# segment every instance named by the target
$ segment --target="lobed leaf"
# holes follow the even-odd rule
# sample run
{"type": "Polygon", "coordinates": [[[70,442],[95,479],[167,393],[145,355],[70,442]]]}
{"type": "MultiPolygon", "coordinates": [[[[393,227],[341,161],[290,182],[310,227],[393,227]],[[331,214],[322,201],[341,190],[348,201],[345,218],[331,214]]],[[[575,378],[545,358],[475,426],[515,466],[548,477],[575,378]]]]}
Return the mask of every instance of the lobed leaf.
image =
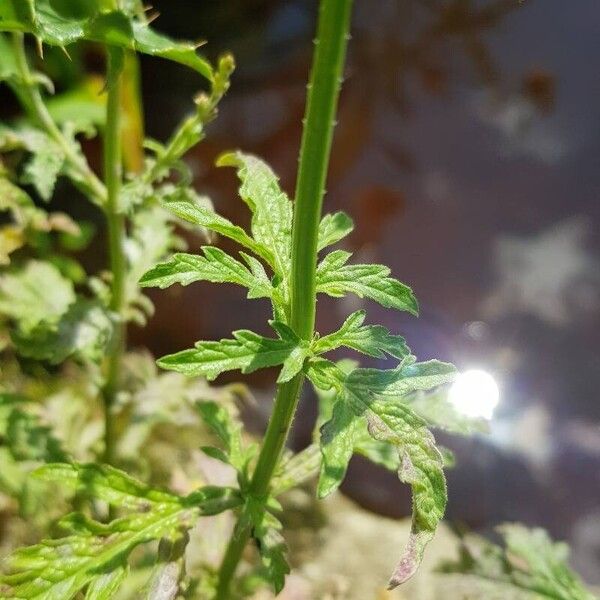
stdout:
{"type": "Polygon", "coordinates": [[[421,560],[425,546],[433,537],[438,524],[444,514],[447,498],[442,456],[424,420],[413,412],[403,400],[403,396],[416,390],[429,389],[450,381],[454,376],[454,368],[450,365],[433,361],[425,363],[412,363],[409,359],[392,370],[356,369],[346,374],[330,362],[321,359],[310,364],[308,374],[315,385],[323,389],[332,388],[337,392],[338,400],[333,410],[333,416],[322,428],[321,440],[323,456],[322,476],[325,482],[319,486],[324,495],[336,488],[343,477],[361,426],[367,421],[368,432],[375,440],[396,446],[399,459],[399,478],[412,487],[413,501],[413,521],[411,535],[404,553],[390,580],[390,587],[395,587],[413,575],[421,560]]]}
{"type": "Polygon", "coordinates": [[[402,359],[409,355],[410,351],[403,337],[391,334],[385,327],[378,325],[363,326],[367,311],[361,310],[350,315],[339,330],[331,334],[322,337],[313,344],[313,351],[318,354],[327,352],[343,346],[377,358],[382,358],[387,354],[398,359],[402,359]]]}
{"type": "Polygon", "coordinates": [[[223,339],[219,341],[208,341],[198,342],[194,348],[163,357],[157,361],[160,367],[182,373],[188,376],[205,376],[209,381],[226,371],[239,369],[244,373],[249,373],[259,369],[279,365],[284,365],[277,382],[281,383],[290,379],[302,368],[302,355],[309,352],[298,350],[303,344],[288,327],[280,323],[272,323],[280,335],[280,339],[268,338],[247,330],[241,330],[233,332],[234,339],[223,339]]]}
{"type": "Polygon", "coordinates": [[[272,256],[270,263],[276,272],[283,278],[287,277],[290,266],[292,214],[292,204],[286,195],[279,187],[278,179],[269,166],[255,156],[239,152],[223,154],[217,161],[217,166],[232,166],[237,168],[241,185],[239,191],[240,196],[252,211],[251,229],[254,240],[263,247],[270,249],[272,256]]]}
{"type": "Polygon", "coordinates": [[[384,265],[368,264],[345,265],[351,256],[348,252],[337,250],[327,255],[319,265],[317,271],[317,292],[324,293],[334,297],[341,297],[349,293],[355,294],[359,297],[372,299],[387,308],[392,308],[409,312],[414,315],[418,315],[418,304],[410,288],[390,276],[390,269],[384,265]]]}
{"type": "Polygon", "coordinates": [[[345,213],[341,211],[331,214],[326,214],[322,219],[319,225],[318,234],[318,251],[335,244],[353,231],[354,227],[352,219],[345,213]]]}
{"type": "MultiPolygon", "coordinates": [[[[175,254],[168,262],[160,264],[144,274],[140,281],[141,287],[156,287],[165,288],[176,283],[187,285],[196,281],[207,281],[215,283],[234,283],[248,288],[248,298],[272,298],[273,289],[265,273],[263,278],[259,271],[257,276],[241,263],[218,248],[210,246],[206,246],[202,248],[204,256],[181,253],[175,254]]],[[[257,267],[252,265],[256,273],[257,267]]],[[[251,260],[249,256],[245,260],[251,260]]]]}

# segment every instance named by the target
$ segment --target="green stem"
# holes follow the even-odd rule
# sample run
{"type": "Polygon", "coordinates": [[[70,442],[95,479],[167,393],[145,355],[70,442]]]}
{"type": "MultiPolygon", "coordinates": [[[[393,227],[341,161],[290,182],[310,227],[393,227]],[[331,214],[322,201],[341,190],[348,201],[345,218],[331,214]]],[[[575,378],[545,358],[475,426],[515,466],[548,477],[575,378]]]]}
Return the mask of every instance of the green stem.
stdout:
{"type": "MultiPolygon", "coordinates": [[[[334,123],[343,71],[350,23],[352,0],[321,0],[315,51],[308,92],[294,209],[291,284],[291,300],[290,325],[302,339],[311,340],[314,332],[316,301],[316,275],[318,231],[333,134],[334,123]]],[[[266,503],[271,479],[278,463],[290,429],[298,402],[304,376],[300,374],[278,388],[274,406],[248,493],[253,497],[266,503]]],[[[229,587],[246,544],[252,533],[249,520],[241,518],[228,546],[220,569],[216,600],[226,600],[229,595],[229,587]]]]}
{"type": "Polygon", "coordinates": [[[39,90],[39,83],[35,79],[28,65],[24,44],[24,37],[22,33],[13,33],[13,44],[17,69],[23,85],[14,88],[20,101],[29,115],[48,135],[61,149],[67,162],[77,176],[77,180],[94,200],[96,204],[102,205],[106,202],[107,191],[105,187],[91,169],[83,157],[78,154],[71,143],[66,139],[49,112],[39,90]]]}
{"type": "Polygon", "coordinates": [[[120,110],[122,54],[120,50],[109,48],[108,55],[107,87],[108,93],[103,153],[104,163],[104,176],[107,192],[106,211],[110,267],[112,275],[111,288],[110,310],[115,313],[117,321],[108,360],[105,385],[103,391],[105,418],[105,444],[104,461],[109,464],[114,462],[115,430],[112,411],[119,385],[121,365],[126,341],[126,335],[124,315],[126,262],[124,253],[125,229],[125,218],[118,205],[122,178],[122,163],[120,131],[121,114],[120,110]]]}

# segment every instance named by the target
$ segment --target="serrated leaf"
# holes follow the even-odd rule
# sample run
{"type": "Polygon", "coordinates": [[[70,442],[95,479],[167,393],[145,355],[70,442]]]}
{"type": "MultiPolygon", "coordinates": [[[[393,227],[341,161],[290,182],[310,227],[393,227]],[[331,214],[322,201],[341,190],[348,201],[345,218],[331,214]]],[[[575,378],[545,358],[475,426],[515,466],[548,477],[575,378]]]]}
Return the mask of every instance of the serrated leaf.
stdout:
{"type": "Polygon", "coordinates": [[[237,168],[241,184],[239,192],[240,196],[252,211],[251,229],[254,240],[272,252],[271,267],[283,278],[287,277],[290,264],[291,248],[292,205],[289,199],[279,186],[278,179],[268,165],[256,157],[251,155],[239,152],[223,154],[217,161],[217,166],[232,166],[237,168]]]}
{"type": "Polygon", "coordinates": [[[326,214],[322,219],[319,225],[318,236],[318,251],[335,244],[352,232],[354,228],[354,224],[351,218],[345,213],[341,211],[331,214],[326,214]]]}
{"type": "Polygon", "coordinates": [[[53,364],[59,364],[71,356],[95,362],[99,362],[104,356],[112,335],[113,323],[105,308],[98,302],[87,300],[78,300],[70,306],[67,311],[56,324],[41,323],[25,334],[15,331],[12,337],[18,351],[22,356],[33,358],[37,360],[46,360],[53,364]]]}
{"type": "Polygon", "coordinates": [[[72,282],[61,275],[57,268],[48,263],[31,259],[22,268],[9,270],[0,276],[0,313],[16,321],[19,331],[25,336],[42,323],[47,326],[56,325],[60,319],[67,311],[69,307],[76,299],[72,282]]]}
{"type": "Polygon", "coordinates": [[[241,330],[233,332],[234,339],[223,339],[219,341],[206,341],[198,342],[194,349],[185,350],[162,358],[157,361],[160,367],[182,373],[188,376],[205,376],[209,381],[226,371],[239,369],[244,373],[250,373],[259,369],[283,364],[286,376],[292,377],[299,371],[299,363],[298,354],[293,352],[301,345],[300,341],[290,329],[285,327],[278,327],[278,333],[283,336],[278,339],[268,338],[247,330],[241,330]]]}
{"type": "Polygon", "coordinates": [[[164,207],[185,221],[192,223],[229,238],[235,241],[269,262],[273,260],[271,251],[256,242],[241,228],[207,207],[201,197],[176,187],[171,193],[162,195],[159,199],[164,207]]]}
{"type": "Polygon", "coordinates": [[[99,42],[137,51],[145,54],[161,57],[188,66],[209,80],[213,78],[212,66],[197,53],[194,43],[176,42],[120,11],[102,12],[86,18],[70,18],[57,11],[48,0],[38,0],[34,3],[30,0],[4,0],[0,9],[0,31],[19,31],[31,33],[45,43],[57,46],[65,46],[83,40],[99,42]]]}
{"type": "Polygon", "coordinates": [[[62,148],[48,138],[46,138],[44,143],[36,147],[31,158],[27,162],[24,169],[23,182],[33,185],[43,200],[49,201],[52,196],[59,175],[65,162],[65,158],[62,148]]]}
{"type": "Polygon", "coordinates": [[[320,338],[313,345],[313,351],[317,354],[328,352],[342,346],[353,349],[373,357],[382,358],[387,354],[400,360],[409,355],[410,351],[403,337],[391,334],[385,327],[378,325],[363,325],[367,312],[362,310],[351,314],[338,331],[320,338]]]}
{"type": "Polygon", "coordinates": [[[244,265],[220,249],[212,246],[206,246],[202,248],[204,256],[181,253],[175,254],[168,262],[160,264],[144,274],[140,281],[141,287],[156,287],[165,288],[176,283],[187,285],[196,281],[207,281],[215,283],[234,283],[248,288],[248,298],[272,298],[273,288],[266,276],[258,278],[244,265]]]}
{"type": "Polygon", "coordinates": [[[66,537],[54,540],[45,540],[35,546],[19,549],[5,559],[4,568],[7,573],[0,578],[0,592],[3,598],[52,598],[70,600],[87,585],[93,583],[98,576],[121,568],[134,548],[149,541],[178,536],[182,529],[190,529],[199,515],[219,513],[240,503],[239,497],[229,488],[203,488],[185,497],[181,497],[150,488],[114,468],[91,465],[55,465],[44,466],[38,473],[38,477],[67,485],[79,493],[98,497],[121,507],[140,511],[119,518],[107,524],[94,521],[81,514],[73,513],[60,522],[71,533],[66,537]]]}
{"type": "Polygon", "coordinates": [[[348,252],[338,250],[327,255],[319,265],[317,271],[317,292],[327,294],[334,297],[341,297],[349,293],[374,300],[386,308],[392,308],[409,312],[414,315],[418,315],[418,304],[410,288],[390,276],[390,269],[384,265],[372,264],[362,264],[350,265],[346,264],[351,256],[348,252]]]}
{"type": "Polygon", "coordinates": [[[445,573],[459,573],[465,577],[465,582],[471,582],[468,589],[479,595],[485,590],[486,594],[497,593],[499,597],[564,600],[596,600],[596,596],[587,590],[579,578],[570,568],[568,562],[569,548],[565,543],[554,542],[544,530],[539,528],[531,529],[519,524],[506,524],[497,528],[503,538],[505,546],[501,547],[476,535],[468,535],[463,541],[458,561],[442,563],[440,570],[445,573]]]}
{"type": "Polygon", "coordinates": [[[361,422],[366,419],[369,434],[377,441],[389,443],[396,447],[400,461],[399,478],[411,486],[413,495],[413,522],[410,538],[404,553],[390,580],[390,587],[395,587],[413,575],[420,562],[426,545],[432,539],[438,524],[444,514],[447,498],[442,455],[436,447],[434,438],[427,428],[426,422],[413,412],[402,400],[405,395],[419,389],[429,389],[452,380],[455,372],[452,366],[434,361],[413,364],[409,360],[395,369],[384,371],[373,369],[357,369],[346,375],[332,363],[320,359],[309,366],[308,375],[318,388],[334,388],[344,405],[334,408],[334,417],[322,427],[324,461],[328,459],[333,461],[332,468],[325,475],[327,479],[323,485],[323,493],[333,489],[339,482],[339,477],[351,455],[356,430],[359,426],[352,419],[352,415],[361,422]]]}

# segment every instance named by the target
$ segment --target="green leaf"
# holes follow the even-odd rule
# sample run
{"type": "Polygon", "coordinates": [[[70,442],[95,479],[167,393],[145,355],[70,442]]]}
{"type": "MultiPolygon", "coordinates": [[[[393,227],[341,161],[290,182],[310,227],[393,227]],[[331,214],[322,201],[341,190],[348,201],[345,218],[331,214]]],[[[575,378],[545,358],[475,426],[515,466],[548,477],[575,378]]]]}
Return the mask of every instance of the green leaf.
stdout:
{"type": "Polygon", "coordinates": [[[373,357],[382,358],[387,354],[398,359],[402,359],[409,355],[410,351],[403,337],[389,334],[391,333],[384,327],[379,325],[372,325],[362,326],[366,316],[366,311],[362,310],[351,314],[338,331],[320,338],[313,345],[313,351],[317,354],[328,352],[342,346],[353,349],[373,357]]]}
{"type": "Polygon", "coordinates": [[[22,268],[9,270],[0,276],[0,313],[16,321],[20,333],[27,335],[39,325],[43,324],[49,327],[56,324],[75,300],[75,295],[72,282],[62,276],[58,270],[50,264],[42,261],[30,260],[22,268]]]}
{"type": "Polygon", "coordinates": [[[409,359],[394,369],[383,371],[372,369],[356,369],[346,375],[332,363],[321,359],[310,364],[308,375],[316,386],[322,389],[333,388],[340,399],[334,408],[334,417],[322,427],[322,446],[326,479],[322,486],[323,494],[335,488],[339,483],[351,454],[359,427],[352,417],[368,424],[368,432],[375,440],[396,446],[400,467],[398,472],[400,480],[411,485],[413,496],[413,521],[411,535],[404,553],[390,580],[390,587],[395,587],[413,575],[421,560],[426,545],[433,537],[438,524],[444,514],[447,498],[442,456],[438,449],[425,421],[413,412],[402,400],[404,396],[417,390],[430,389],[452,380],[455,372],[451,365],[434,361],[413,364],[409,359]],[[332,461],[328,471],[327,460],[332,461]]]}
{"type": "Polygon", "coordinates": [[[194,43],[176,42],[120,11],[102,12],[82,18],[56,10],[56,6],[47,0],[4,0],[0,9],[0,31],[19,31],[31,33],[45,43],[57,46],[65,46],[83,40],[93,41],[116,46],[167,59],[188,66],[212,82],[213,70],[209,63],[197,53],[194,43]]]}
{"type": "Polygon", "coordinates": [[[567,544],[553,541],[543,529],[537,528],[531,529],[519,524],[505,524],[497,529],[506,543],[504,549],[478,536],[470,535],[463,540],[459,561],[443,563],[440,570],[446,573],[461,573],[466,584],[472,579],[469,589],[473,591],[473,597],[491,596],[500,597],[564,600],[593,600],[597,597],[585,588],[578,576],[570,568],[568,562],[569,549],[567,544]]]}
{"type": "Polygon", "coordinates": [[[64,450],[60,441],[53,434],[52,430],[42,422],[39,416],[32,411],[33,406],[24,398],[10,394],[0,394],[0,446],[6,447],[16,461],[38,461],[42,462],[63,461],[69,461],[68,455],[64,450]]]}
{"type": "Polygon", "coordinates": [[[371,264],[345,265],[351,256],[348,252],[337,250],[327,255],[319,265],[317,272],[317,292],[324,293],[334,297],[341,297],[350,292],[360,297],[365,297],[373,300],[385,307],[409,312],[414,315],[418,315],[418,304],[410,288],[397,280],[389,277],[390,269],[383,265],[371,264]]]}
{"type": "Polygon", "coordinates": [[[79,300],[72,304],[57,324],[49,325],[44,322],[39,324],[33,329],[25,334],[15,331],[12,338],[20,355],[39,360],[46,360],[53,364],[59,364],[71,356],[96,362],[100,362],[104,357],[113,332],[113,323],[105,308],[98,302],[90,300],[79,300]]]}
{"type": "Polygon", "coordinates": [[[187,285],[196,281],[207,281],[215,283],[234,283],[248,288],[248,298],[272,298],[273,289],[268,279],[262,277],[258,278],[244,265],[218,248],[210,246],[206,246],[202,248],[204,256],[181,253],[175,254],[168,262],[160,264],[144,274],[140,281],[141,287],[156,287],[165,288],[176,283],[187,285]]]}
{"type": "Polygon", "coordinates": [[[110,600],[114,598],[119,588],[128,575],[128,569],[123,566],[119,566],[115,569],[100,575],[96,576],[88,587],[86,593],[84,600],[110,600]]]}
{"type": "Polygon", "coordinates": [[[266,579],[271,583],[276,595],[283,589],[285,582],[285,576],[290,573],[290,568],[286,558],[287,548],[285,541],[281,533],[282,525],[278,519],[261,505],[259,501],[252,498],[247,501],[246,510],[253,527],[252,534],[257,543],[262,562],[265,568],[266,579]]]}
{"type": "Polygon", "coordinates": [[[181,531],[192,527],[199,516],[219,513],[240,504],[240,498],[230,489],[205,487],[185,497],[153,489],[133,479],[117,469],[95,465],[64,465],[56,464],[43,467],[36,473],[39,478],[70,487],[80,493],[100,498],[123,509],[140,511],[119,518],[107,524],[94,521],[81,514],[75,513],[66,517],[61,523],[70,533],[67,537],[54,540],[45,540],[34,546],[20,549],[5,559],[4,568],[7,573],[0,578],[0,592],[3,598],[52,598],[69,600],[90,583],[97,598],[107,597],[100,595],[101,584],[116,585],[119,577],[107,575],[122,570],[129,555],[138,545],[166,537],[178,537],[181,531]],[[102,582],[95,581],[98,577],[107,578],[102,582]]]}
{"type": "Polygon", "coordinates": [[[285,381],[294,376],[300,368],[298,354],[294,352],[302,343],[290,329],[280,324],[273,324],[282,337],[278,339],[268,338],[247,330],[241,330],[233,332],[234,339],[223,339],[219,341],[199,341],[194,348],[163,357],[156,362],[160,367],[182,373],[188,376],[205,376],[209,381],[226,371],[239,369],[244,373],[250,373],[258,369],[284,364],[285,380],[280,373],[280,382],[285,381]]]}
{"type": "Polygon", "coordinates": [[[217,161],[217,166],[232,166],[237,168],[241,185],[239,190],[240,196],[252,211],[251,229],[254,240],[272,252],[271,266],[283,279],[289,275],[291,248],[292,205],[285,193],[279,187],[278,179],[268,165],[256,157],[239,152],[223,154],[217,161]]]}
{"type": "Polygon", "coordinates": [[[246,467],[247,462],[253,451],[249,452],[244,448],[242,440],[242,423],[237,419],[224,407],[214,402],[198,402],[196,406],[203,420],[217,436],[223,444],[224,448],[226,461],[230,464],[238,471],[244,471],[246,467]]]}
{"type": "Polygon", "coordinates": [[[259,244],[254,240],[240,227],[235,225],[206,206],[205,202],[195,194],[179,188],[175,188],[172,193],[161,196],[160,201],[163,206],[183,220],[195,224],[233,240],[265,259],[269,263],[273,261],[272,254],[269,249],[259,244]]]}
{"type": "Polygon", "coordinates": [[[352,219],[345,213],[341,211],[333,214],[326,214],[321,221],[319,225],[318,236],[318,249],[319,251],[329,246],[333,245],[345,237],[354,230],[354,225],[352,219]]]}
{"type": "Polygon", "coordinates": [[[278,496],[288,490],[298,486],[312,478],[318,473],[321,462],[321,451],[318,444],[312,444],[296,454],[289,453],[285,453],[279,464],[276,472],[272,480],[271,487],[274,496],[278,496]]]}

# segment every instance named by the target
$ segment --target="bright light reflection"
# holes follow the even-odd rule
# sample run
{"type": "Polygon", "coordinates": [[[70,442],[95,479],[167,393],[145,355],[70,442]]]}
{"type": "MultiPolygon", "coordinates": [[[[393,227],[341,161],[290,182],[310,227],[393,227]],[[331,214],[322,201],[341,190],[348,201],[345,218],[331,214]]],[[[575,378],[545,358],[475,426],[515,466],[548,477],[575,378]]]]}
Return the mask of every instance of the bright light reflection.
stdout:
{"type": "Polygon", "coordinates": [[[482,370],[472,369],[459,374],[449,391],[448,399],[455,406],[457,410],[469,417],[491,419],[494,411],[499,401],[499,389],[497,384],[493,377],[488,373],[482,370]]]}

